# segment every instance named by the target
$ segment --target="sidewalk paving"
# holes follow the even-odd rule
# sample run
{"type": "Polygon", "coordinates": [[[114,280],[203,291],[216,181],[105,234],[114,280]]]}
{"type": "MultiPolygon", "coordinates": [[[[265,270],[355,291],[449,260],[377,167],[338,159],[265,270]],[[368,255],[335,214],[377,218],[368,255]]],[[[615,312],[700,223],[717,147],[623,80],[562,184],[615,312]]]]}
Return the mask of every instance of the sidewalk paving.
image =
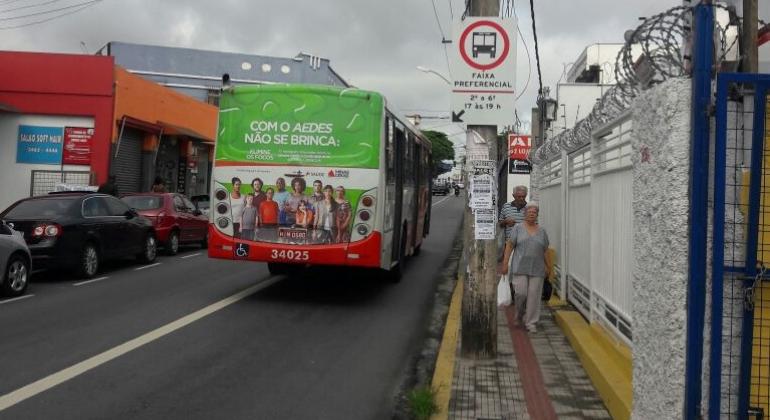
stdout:
{"type": "Polygon", "coordinates": [[[537,333],[528,333],[524,328],[513,325],[513,306],[498,310],[498,352],[495,360],[470,360],[460,357],[460,340],[457,341],[450,400],[447,414],[449,419],[466,420],[493,419],[611,419],[609,414],[566,337],[554,320],[553,309],[544,304],[537,333]]]}

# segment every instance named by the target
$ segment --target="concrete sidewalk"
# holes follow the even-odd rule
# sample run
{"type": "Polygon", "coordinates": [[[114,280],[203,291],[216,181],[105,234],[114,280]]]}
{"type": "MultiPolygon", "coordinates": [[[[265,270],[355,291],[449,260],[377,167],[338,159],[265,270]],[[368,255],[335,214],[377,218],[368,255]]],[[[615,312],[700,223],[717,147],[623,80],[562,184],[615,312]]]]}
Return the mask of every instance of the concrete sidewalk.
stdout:
{"type": "Polygon", "coordinates": [[[498,310],[498,353],[496,359],[479,361],[460,358],[459,308],[461,304],[462,288],[459,284],[455,290],[432,385],[438,392],[437,396],[440,412],[434,419],[478,420],[482,419],[611,419],[608,412],[565,335],[556,323],[552,309],[544,304],[537,333],[528,333],[524,328],[513,325],[513,307],[498,310]]]}

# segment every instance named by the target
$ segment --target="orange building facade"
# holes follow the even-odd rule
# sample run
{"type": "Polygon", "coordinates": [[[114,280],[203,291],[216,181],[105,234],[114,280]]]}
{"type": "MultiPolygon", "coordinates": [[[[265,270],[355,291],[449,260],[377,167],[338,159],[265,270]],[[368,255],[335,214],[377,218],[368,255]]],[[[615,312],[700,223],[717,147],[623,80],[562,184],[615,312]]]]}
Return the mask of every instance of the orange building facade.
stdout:
{"type": "Polygon", "coordinates": [[[207,194],[217,124],[218,108],[132,74],[116,65],[114,79],[114,118],[113,122],[110,173],[116,176],[120,193],[148,191],[156,177],[160,177],[169,191],[178,192],[190,196],[207,194]]]}

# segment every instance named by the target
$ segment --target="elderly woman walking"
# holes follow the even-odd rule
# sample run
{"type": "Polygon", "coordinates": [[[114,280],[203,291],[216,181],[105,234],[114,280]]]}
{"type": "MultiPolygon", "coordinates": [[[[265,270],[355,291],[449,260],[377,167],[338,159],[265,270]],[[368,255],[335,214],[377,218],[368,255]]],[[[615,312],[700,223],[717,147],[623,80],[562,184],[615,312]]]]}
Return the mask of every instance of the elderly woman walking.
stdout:
{"type": "Polygon", "coordinates": [[[504,253],[503,274],[511,273],[515,296],[514,300],[516,313],[515,317],[518,322],[526,327],[529,332],[537,332],[536,324],[539,320],[542,290],[544,278],[548,277],[546,261],[546,254],[549,244],[548,236],[545,230],[537,224],[539,209],[536,203],[529,202],[524,210],[525,215],[523,223],[518,223],[514,226],[510,236],[507,240],[504,253]],[[511,253],[513,253],[513,257],[511,261],[511,253]]]}

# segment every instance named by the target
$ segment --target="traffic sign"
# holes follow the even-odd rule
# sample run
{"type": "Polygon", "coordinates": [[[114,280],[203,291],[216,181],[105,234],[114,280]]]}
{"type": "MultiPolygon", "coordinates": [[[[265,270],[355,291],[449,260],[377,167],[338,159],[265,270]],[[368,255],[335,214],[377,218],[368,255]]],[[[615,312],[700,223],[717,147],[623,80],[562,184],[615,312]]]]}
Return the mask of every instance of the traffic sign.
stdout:
{"type": "Polygon", "coordinates": [[[452,48],[452,118],[453,122],[477,125],[508,125],[514,121],[515,95],[516,39],[516,21],[511,18],[466,18],[455,21],[452,48]]]}

